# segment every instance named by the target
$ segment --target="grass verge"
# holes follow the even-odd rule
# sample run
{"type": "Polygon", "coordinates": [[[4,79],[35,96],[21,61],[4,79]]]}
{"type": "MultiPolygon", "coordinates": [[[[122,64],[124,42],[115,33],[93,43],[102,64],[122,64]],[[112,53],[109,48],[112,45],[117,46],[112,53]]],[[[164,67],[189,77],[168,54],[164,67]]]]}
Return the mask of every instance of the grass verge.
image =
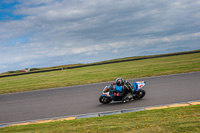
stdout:
{"type": "Polygon", "coordinates": [[[164,132],[187,132],[200,133],[200,105],[192,105],[194,106],[179,107],[169,108],[156,110],[152,110],[136,112],[106,116],[90,118],[79,119],[67,121],[45,123],[43,124],[35,124],[23,126],[19,126],[0,128],[0,133],[34,133],[38,132],[45,133],[55,133],[68,132],[72,133],[81,132],[89,132],[93,133],[98,132],[98,133],[113,132],[122,132],[141,133],[164,132]]]}
{"type": "Polygon", "coordinates": [[[165,75],[178,73],[182,73],[200,71],[200,53],[195,53],[193,54],[181,55],[166,57],[162,57],[158,58],[133,61],[124,62],[109,64],[79,68],[59,71],[55,71],[42,73],[37,73],[33,74],[10,77],[1,78],[0,83],[0,94],[20,92],[27,91],[43,89],[51,88],[68,86],[86,84],[102,82],[115,80],[118,77],[122,77],[126,79],[146,77],[156,76],[161,75],[165,75]]]}

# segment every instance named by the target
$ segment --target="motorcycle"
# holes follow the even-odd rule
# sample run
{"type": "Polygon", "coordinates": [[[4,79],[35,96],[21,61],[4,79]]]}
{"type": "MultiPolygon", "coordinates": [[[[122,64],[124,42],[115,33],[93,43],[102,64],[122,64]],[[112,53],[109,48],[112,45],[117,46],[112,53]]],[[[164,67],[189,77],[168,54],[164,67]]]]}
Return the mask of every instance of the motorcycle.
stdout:
{"type": "MultiPolygon", "coordinates": [[[[107,86],[103,89],[102,93],[103,93],[100,97],[99,99],[100,103],[105,104],[107,104],[111,102],[112,101],[122,101],[123,95],[122,90],[123,90],[121,86],[113,86],[109,85],[111,86],[107,86]]],[[[133,91],[133,95],[131,97],[127,97],[126,101],[129,101],[133,99],[133,100],[137,100],[142,99],[145,95],[146,94],[145,90],[141,89],[146,85],[146,82],[144,81],[137,81],[139,82],[134,82],[133,85],[134,89],[133,91]]]]}

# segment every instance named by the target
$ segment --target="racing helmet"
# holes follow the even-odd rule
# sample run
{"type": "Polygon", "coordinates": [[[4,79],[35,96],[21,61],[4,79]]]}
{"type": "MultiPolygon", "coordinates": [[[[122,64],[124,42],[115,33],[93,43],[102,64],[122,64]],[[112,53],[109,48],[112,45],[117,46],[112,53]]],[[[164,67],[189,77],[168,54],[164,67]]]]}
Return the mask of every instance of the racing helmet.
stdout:
{"type": "Polygon", "coordinates": [[[123,79],[121,78],[117,78],[116,81],[116,85],[119,86],[123,85],[123,79]]]}

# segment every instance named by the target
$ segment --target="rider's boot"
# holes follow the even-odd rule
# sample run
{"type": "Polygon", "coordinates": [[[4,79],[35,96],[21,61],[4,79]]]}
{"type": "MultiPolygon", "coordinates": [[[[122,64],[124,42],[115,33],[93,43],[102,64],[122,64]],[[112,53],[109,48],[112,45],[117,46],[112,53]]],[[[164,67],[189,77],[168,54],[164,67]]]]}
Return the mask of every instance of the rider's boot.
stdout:
{"type": "Polygon", "coordinates": [[[132,93],[128,93],[122,98],[122,102],[126,102],[131,100],[133,97],[131,94],[132,93]]]}
{"type": "Polygon", "coordinates": [[[129,93],[128,96],[129,101],[133,98],[133,94],[131,93],[129,93]]]}

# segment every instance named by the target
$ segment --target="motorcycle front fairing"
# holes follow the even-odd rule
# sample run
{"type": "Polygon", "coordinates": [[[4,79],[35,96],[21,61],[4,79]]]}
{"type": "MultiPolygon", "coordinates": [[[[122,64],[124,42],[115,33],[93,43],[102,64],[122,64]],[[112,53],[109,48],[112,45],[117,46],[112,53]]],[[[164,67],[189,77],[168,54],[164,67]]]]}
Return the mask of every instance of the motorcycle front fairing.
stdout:
{"type": "Polygon", "coordinates": [[[102,93],[104,94],[100,95],[104,97],[111,99],[110,98],[114,100],[112,101],[120,101],[122,98],[122,94],[119,93],[122,93],[122,87],[120,86],[116,86],[115,89],[108,89],[111,87],[107,86],[103,89],[102,93]]]}
{"type": "Polygon", "coordinates": [[[114,93],[111,93],[115,91],[110,89],[109,88],[111,87],[107,86],[103,89],[102,94],[103,92],[102,96],[105,97],[113,97],[114,95],[114,93]]]}

